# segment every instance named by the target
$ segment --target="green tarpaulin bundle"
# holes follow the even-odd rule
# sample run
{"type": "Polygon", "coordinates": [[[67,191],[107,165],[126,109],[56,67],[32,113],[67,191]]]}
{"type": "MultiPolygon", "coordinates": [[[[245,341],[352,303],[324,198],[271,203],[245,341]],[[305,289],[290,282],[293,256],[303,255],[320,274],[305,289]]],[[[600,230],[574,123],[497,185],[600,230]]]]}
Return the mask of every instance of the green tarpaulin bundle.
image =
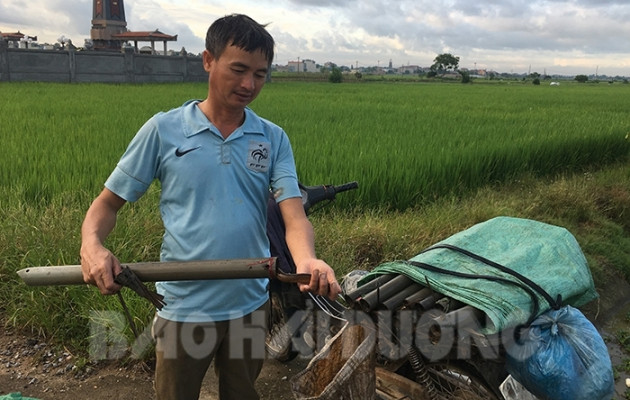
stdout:
{"type": "Polygon", "coordinates": [[[16,392],[7,394],[3,395],[0,395],[0,400],[38,400],[38,399],[27,397],[22,396],[20,392],[16,392]]]}
{"type": "Polygon", "coordinates": [[[509,217],[496,217],[458,233],[440,242],[409,260],[381,264],[359,282],[364,284],[379,275],[389,273],[404,274],[415,281],[432,289],[483,311],[491,322],[485,328],[485,333],[490,334],[525,323],[551,308],[548,299],[536,292],[540,309],[534,311],[532,295],[522,288],[523,282],[514,276],[475,258],[453,249],[462,249],[512,270],[537,284],[554,299],[561,295],[562,304],[579,307],[596,298],[597,294],[587,262],[575,238],[564,228],[532,220],[509,217]],[[457,276],[420,267],[426,265],[454,272],[457,276]],[[493,276],[499,280],[483,278],[479,276],[493,276]],[[505,278],[518,284],[505,283],[505,278]],[[461,277],[474,274],[477,278],[461,277]],[[420,266],[409,263],[414,262],[420,266]]]}

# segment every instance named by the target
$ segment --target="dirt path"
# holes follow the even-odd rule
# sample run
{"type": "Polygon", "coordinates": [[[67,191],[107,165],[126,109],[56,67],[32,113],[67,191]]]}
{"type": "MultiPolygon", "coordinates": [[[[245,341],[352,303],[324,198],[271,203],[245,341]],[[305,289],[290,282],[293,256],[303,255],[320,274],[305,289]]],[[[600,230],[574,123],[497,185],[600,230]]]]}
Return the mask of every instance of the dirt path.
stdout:
{"type": "MultiPolygon", "coordinates": [[[[76,359],[67,352],[56,350],[31,336],[11,331],[2,331],[0,335],[0,395],[19,392],[25,397],[31,397],[39,399],[70,399],[87,398],[91,400],[134,399],[153,399],[153,379],[152,372],[148,366],[139,364],[128,366],[122,366],[117,363],[102,363],[84,368],[80,371],[75,365],[76,359]]],[[[308,360],[296,359],[288,363],[281,363],[270,358],[265,364],[257,383],[257,387],[262,399],[289,400],[294,398],[290,389],[289,378],[306,367],[308,360]]],[[[218,400],[216,389],[216,378],[210,369],[200,397],[201,400],[218,400]]]]}

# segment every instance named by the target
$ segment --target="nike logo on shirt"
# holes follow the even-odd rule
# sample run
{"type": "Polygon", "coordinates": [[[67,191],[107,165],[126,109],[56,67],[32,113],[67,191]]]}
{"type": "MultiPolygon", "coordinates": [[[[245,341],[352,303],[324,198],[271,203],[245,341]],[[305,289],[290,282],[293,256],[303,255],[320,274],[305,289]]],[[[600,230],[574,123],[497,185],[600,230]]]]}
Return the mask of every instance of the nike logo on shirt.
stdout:
{"type": "Polygon", "coordinates": [[[176,148],[175,152],[176,157],[181,157],[186,154],[195,150],[199,149],[202,146],[199,146],[191,148],[184,150],[180,150],[180,148],[176,148]]]}

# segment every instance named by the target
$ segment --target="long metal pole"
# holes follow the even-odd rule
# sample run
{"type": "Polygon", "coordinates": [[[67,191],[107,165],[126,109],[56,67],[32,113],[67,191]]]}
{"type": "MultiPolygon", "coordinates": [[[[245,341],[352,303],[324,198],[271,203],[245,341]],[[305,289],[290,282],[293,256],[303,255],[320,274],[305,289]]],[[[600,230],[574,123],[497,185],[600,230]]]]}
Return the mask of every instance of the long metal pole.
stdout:
{"type": "MultiPolygon", "coordinates": [[[[172,262],[147,262],[124,264],[134,272],[140,280],[146,282],[221,279],[257,278],[272,278],[286,281],[308,283],[310,274],[283,274],[275,268],[275,257],[264,259],[242,259],[172,262]]],[[[80,265],[67,265],[65,266],[48,266],[27,268],[17,271],[18,274],[26,284],[31,286],[84,284],[80,265]]]]}

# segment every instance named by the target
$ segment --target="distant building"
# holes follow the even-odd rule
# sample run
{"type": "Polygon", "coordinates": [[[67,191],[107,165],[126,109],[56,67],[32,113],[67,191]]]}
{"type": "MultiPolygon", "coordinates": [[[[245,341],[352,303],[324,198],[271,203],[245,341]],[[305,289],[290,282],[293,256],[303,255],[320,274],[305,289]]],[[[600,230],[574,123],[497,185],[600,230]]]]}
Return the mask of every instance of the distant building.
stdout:
{"type": "Polygon", "coordinates": [[[402,66],[398,68],[398,73],[403,74],[414,74],[420,71],[421,69],[421,67],[416,65],[405,65],[407,66],[402,66]]]}
{"type": "Polygon", "coordinates": [[[157,30],[150,32],[134,32],[128,30],[125,15],[124,4],[123,0],[93,0],[93,14],[91,36],[94,50],[109,51],[121,51],[124,43],[130,41],[134,42],[135,51],[139,52],[138,42],[150,42],[152,51],[155,54],[155,42],[162,42],[164,47],[163,53],[167,55],[167,41],[177,41],[177,35],[168,35],[157,30]]]}
{"type": "Polygon", "coordinates": [[[306,60],[290,61],[288,63],[288,72],[318,72],[316,62],[309,59],[304,59],[306,60]]]}
{"type": "Polygon", "coordinates": [[[93,0],[93,10],[92,27],[90,33],[91,38],[93,42],[94,50],[109,50],[120,51],[121,47],[121,42],[113,39],[113,35],[119,34],[127,32],[127,25],[125,15],[124,4],[123,0],[93,0]]]}
{"type": "Polygon", "coordinates": [[[8,42],[9,47],[18,48],[28,48],[31,41],[37,41],[37,36],[31,36],[25,35],[19,31],[12,33],[6,33],[0,32],[0,36],[1,40],[8,42]]]}
{"type": "Polygon", "coordinates": [[[299,61],[289,61],[287,67],[288,72],[293,72],[291,73],[298,72],[303,72],[304,68],[305,67],[301,66],[303,64],[299,61]]]}
{"type": "Polygon", "coordinates": [[[155,42],[163,42],[163,54],[167,55],[167,41],[177,41],[177,35],[173,36],[165,34],[157,30],[150,32],[146,32],[138,31],[140,32],[129,31],[122,33],[112,35],[112,39],[121,42],[133,41],[135,52],[142,52],[156,55],[155,42]],[[142,51],[139,50],[138,46],[138,42],[151,42],[150,51],[144,49],[149,46],[144,46],[142,51]]]}
{"type": "Polygon", "coordinates": [[[304,60],[303,61],[304,71],[307,72],[318,72],[316,63],[314,60],[306,59],[304,60]]]}
{"type": "Polygon", "coordinates": [[[288,67],[287,65],[283,65],[276,64],[272,65],[272,71],[281,72],[288,72],[288,67]]]}

